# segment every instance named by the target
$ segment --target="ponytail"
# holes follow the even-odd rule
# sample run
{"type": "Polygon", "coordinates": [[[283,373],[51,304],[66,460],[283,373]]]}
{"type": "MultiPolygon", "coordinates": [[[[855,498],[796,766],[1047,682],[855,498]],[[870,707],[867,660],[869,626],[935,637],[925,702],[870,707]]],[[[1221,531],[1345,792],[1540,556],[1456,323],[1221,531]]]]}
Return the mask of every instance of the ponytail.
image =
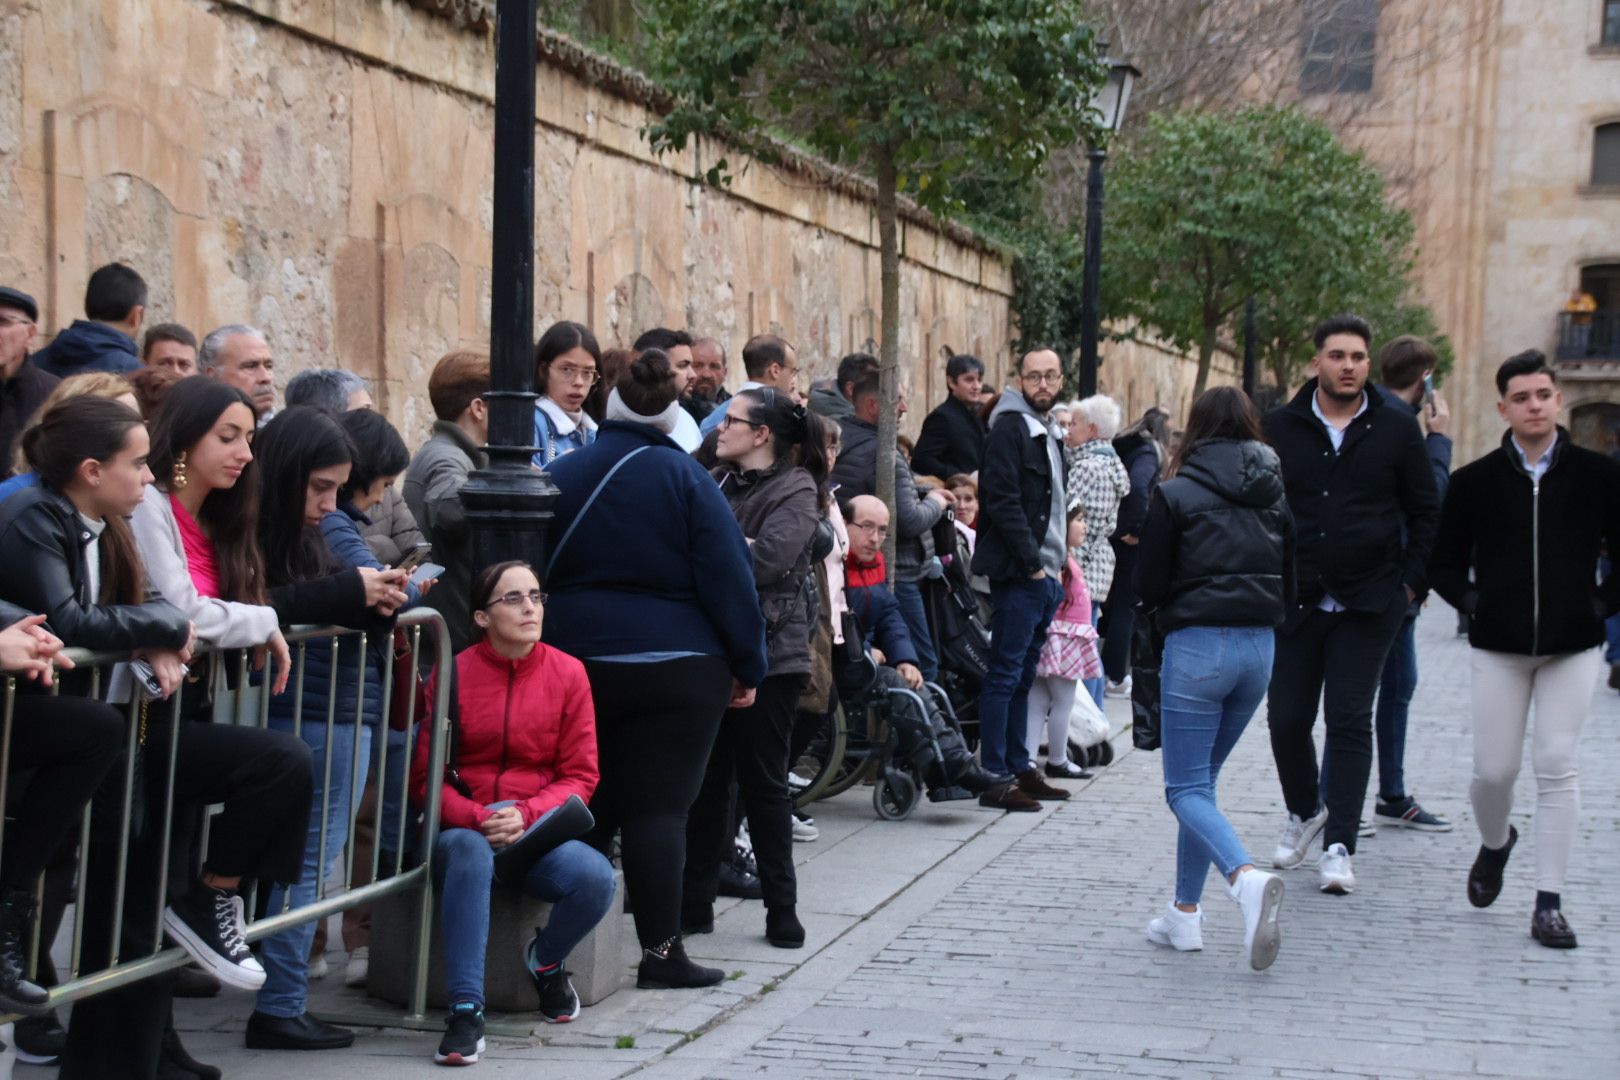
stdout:
{"type": "Polygon", "coordinates": [[[742,390],[735,396],[748,400],[749,422],[766,427],[771,432],[773,456],[778,461],[786,458],[809,473],[816,485],[818,510],[825,514],[829,503],[828,421],[810,411],[783,392],[770,387],[742,390]]]}

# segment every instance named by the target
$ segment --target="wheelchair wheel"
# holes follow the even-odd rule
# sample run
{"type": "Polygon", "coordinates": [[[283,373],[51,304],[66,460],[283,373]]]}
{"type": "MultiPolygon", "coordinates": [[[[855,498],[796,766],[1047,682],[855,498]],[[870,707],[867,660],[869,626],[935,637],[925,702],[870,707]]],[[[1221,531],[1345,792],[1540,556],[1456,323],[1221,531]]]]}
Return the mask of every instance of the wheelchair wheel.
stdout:
{"type": "Polygon", "coordinates": [[[795,793],[793,806],[797,809],[843,790],[838,783],[850,770],[847,723],[841,705],[828,715],[812,744],[815,759],[819,761],[819,767],[807,786],[795,793]]]}
{"type": "Polygon", "coordinates": [[[902,769],[890,767],[880,773],[874,786],[873,801],[875,811],[881,819],[893,821],[903,820],[909,816],[917,805],[919,794],[917,782],[910,773],[902,769]]]}

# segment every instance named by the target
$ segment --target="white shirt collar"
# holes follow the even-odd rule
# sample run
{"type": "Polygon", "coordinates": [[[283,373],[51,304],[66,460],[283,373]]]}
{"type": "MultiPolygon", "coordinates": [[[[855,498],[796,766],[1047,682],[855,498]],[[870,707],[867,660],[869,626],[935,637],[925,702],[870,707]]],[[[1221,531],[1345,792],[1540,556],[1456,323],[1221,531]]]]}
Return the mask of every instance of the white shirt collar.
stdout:
{"type": "MultiPolygon", "coordinates": [[[[1323,423],[1330,428],[1334,426],[1320,409],[1318,397],[1319,389],[1312,392],[1310,397],[1313,414],[1323,423]]],[[[1361,399],[1359,407],[1344,427],[1348,427],[1349,423],[1364,413],[1368,407],[1368,396],[1365,390],[1361,393],[1361,399]]]]}
{"type": "Polygon", "coordinates": [[[1552,440],[1544,451],[1535,462],[1530,462],[1526,451],[1517,441],[1516,437],[1510,436],[1510,443],[1519,457],[1525,469],[1538,479],[1550,468],[1552,454],[1557,444],[1557,439],[1552,440]]]}
{"type": "Polygon", "coordinates": [[[536,400],[537,407],[544,411],[551,419],[558,434],[564,437],[573,434],[577,427],[588,431],[595,431],[598,425],[587,413],[581,412],[578,421],[571,417],[550,397],[543,395],[536,400]]]}

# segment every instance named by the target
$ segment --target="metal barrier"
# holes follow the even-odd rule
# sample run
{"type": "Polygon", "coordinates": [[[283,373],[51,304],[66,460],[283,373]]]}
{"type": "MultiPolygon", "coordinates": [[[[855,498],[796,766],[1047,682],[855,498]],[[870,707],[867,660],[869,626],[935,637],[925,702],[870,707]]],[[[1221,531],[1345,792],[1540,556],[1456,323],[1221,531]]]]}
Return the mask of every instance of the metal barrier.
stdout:
{"type": "MultiPolygon", "coordinates": [[[[419,890],[423,894],[415,944],[415,969],[406,1027],[424,1022],[433,899],[431,883],[433,841],[439,830],[441,784],[428,782],[421,829],[420,862],[407,868],[405,854],[412,810],[408,792],[411,760],[415,753],[420,671],[424,630],[430,635],[437,678],[432,706],[427,776],[442,777],[445,764],[451,646],[444,617],[432,609],[419,607],[401,615],[395,625],[409,640],[409,721],[397,822],[384,822],[385,800],[378,796],[375,812],[376,836],[394,836],[392,874],[378,881],[382,843],[372,845],[369,885],[354,886],[353,839],[362,793],[361,777],[367,766],[359,751],[365,710],[368,639],[363,632],[334,627],[285,629],[293,663],[287,690],[293,695],[292,734],[300,735],[304,725],[304,691],[309,653],[326,643],[332,668],[324,722],[326,748],[339,724],[353,724],[355,736],[349,777],[348,836],[340,888],[329,888],[327,837],[332,795],[333,755],[325,752],[323,773],[314,778],[322,827],[317,866],[322,868],[314,902],[293,908],[286,889],[282,909],[255,920],[257,883],[244,898],[249,942],[395,894],[419,890]],[[355,648],[356,707],[352,720],[337,715],[338,660],[355,648]]],[[[183,694],[207,693],[225,683],[213,669],[209,688],[188,680],[169,699],[141,704],[138,691],[126,706],[130,720],[123,754],[110,967],[81,974],[92,813],[87,805],[80,824],[71,954],[67,978],[51,990],[52,1007],[130,984],[186,964],[190,957],[178,947],[165,947],[162,922],[175,811],[174,786],[183,694]],[[119,955],[128,883],[128,855],[137,786],[136,768],[152,709],[169,709],[166,782],[163,787],[155,949],[150,955],[128,958],[119,955]]],[[[214,696],[214,722],[268,728],[272,663],[267,657],[261,681],[252,683],[247,650],[206,650],[214,659],[211,670],[235,653],[235,689],[214,696]]],[[[389,771],[387,737],[395,673],[395,650],[389,647],[381,665],[381,715],[374,754],[378,784],[386,785],[389,771]]],[[[0,807],[6,802],[17,679],[7,675],[0,717],[0,807]]],[[[68,649],[76,665],[72,678],[89,669],[89,697],[103,698],[104,673],[130,658],[68,649]]],[[[32,979],[39,953],[40,920],[37,915],[28,941],[27,974],[32,979]]],[[[207,853],[209,817],[205,817],[198,848],[207,853]]],[[[0,820],[0,854],[4,849],[6,825],[0,820]]],[[[59,673],[52,697],[62,691],[59,673]]],[[[43,875],[35,899],[43,899],[43,875]]]]}

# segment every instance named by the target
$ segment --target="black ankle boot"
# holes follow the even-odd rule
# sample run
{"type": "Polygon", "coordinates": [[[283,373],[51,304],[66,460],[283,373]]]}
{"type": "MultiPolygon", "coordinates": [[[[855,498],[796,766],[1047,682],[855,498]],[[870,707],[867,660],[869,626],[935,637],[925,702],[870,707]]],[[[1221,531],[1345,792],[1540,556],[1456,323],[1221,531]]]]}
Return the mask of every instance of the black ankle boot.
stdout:
{"type": "Polygon", "coordinates": [[[795,905],[767,908],[766,931],[766,938],[771,945],[780,948],[801,948],[805,942],[805,930],[796,915],[795,905]]]}
{"type": "Polygon", "coordinates": [[[49,992],[24,978],[26,959],[26,947],[35,907],[33,892],[25,889],[8,888],[0,892],[0,1010],[28,1016],[42,1016],[49,1012],[49,992]]]}
{"type": "Polygon", "coordinates": [[[182,1044],[177,1033],[172,1026],[165,1030],[162,1042],[156,1075],[159,1080],[221,1080],[222,1072],[219,1068],[196,1061],[182,1044]]]}
{"type": "Polygon", "coordinates": [[[656,948],[645,949],[638,969],[637,988],[650,989],[696,988],[716,985],[724,979],[725,973],[719,969],[702,967],[689,960],[678,936],[656,948]]]}

